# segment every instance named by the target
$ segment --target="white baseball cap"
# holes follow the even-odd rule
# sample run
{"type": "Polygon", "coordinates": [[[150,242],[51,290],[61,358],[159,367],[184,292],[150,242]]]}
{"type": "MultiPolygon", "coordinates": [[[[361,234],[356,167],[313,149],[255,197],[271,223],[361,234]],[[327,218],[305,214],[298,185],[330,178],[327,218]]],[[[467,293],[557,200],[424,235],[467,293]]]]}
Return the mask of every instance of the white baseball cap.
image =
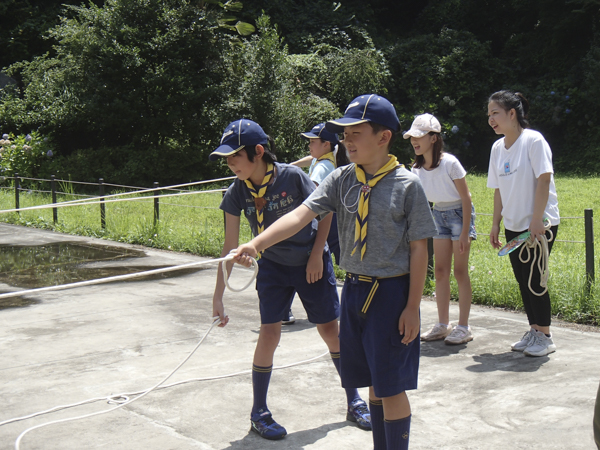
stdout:
{"type": "Polygon", "coordinates": [[[429,113],[416,116],[410,128],[403,136],[405,140],[411,137],[419,138],[431,132],[440,133],[441,131],[441,125],[437,118],[429,113]]]}

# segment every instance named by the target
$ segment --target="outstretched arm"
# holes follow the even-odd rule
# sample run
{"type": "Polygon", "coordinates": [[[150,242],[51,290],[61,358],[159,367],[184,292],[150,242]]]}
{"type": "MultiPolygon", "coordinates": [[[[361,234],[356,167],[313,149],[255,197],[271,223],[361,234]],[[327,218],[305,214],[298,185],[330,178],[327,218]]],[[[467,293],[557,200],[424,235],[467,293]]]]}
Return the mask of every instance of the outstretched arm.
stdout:
{"type": "Polygon", "coordinates": [[[275,244],[294,235],[318,215],[304,205],[300,205],[299,207],[286,214],[271,225],[263,232],[249,242],[238,247],[236,253],[234,260],[239,263],[248,267],[250,266],[250,257],[255,258],[259,252],[261,252],[275,244]]]}
{"type": "Polygon", "coordinates": [[[308,167],[311,165],[313,157],[310,155],[307,156],[302,158],[298,160],[291,163],[289,164],[299,167],[308,167]]]}

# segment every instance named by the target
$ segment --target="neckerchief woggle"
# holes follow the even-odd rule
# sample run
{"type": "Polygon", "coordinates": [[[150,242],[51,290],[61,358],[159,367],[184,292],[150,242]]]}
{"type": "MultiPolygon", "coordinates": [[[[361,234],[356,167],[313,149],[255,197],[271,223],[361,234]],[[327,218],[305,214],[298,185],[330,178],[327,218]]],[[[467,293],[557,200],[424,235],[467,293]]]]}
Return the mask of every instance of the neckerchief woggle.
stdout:
{"type": "Polygon", "coordinates": [[[249,179],[244,180],[246,185],[250,191],[251,195],[253,196],[256,209],[257,219],[257,233],[259,234],[264,231],[264,217],[263,212],[266,201],[263,197],[272,178],[274,173],[274,165],[270,163],[267,163],[267,170],[260,186],[256,189],[249,179]]]}
{"type": "Polygon", "coordinates": [[[357,249],[360,249],[361,259],[362,260],[366,251],[367,224],[368,220],[368,206],[371,191],[377,183],[396,168],[399,164],[396,157],[392,155],[388,155],[389,161],[375,173],[367,183],[365,171],[357,164],[355,164],[355,171],[357,180],[363,185],[360,190],[359,203],[356,216],[355,229],[355,239],[351,257],[357,249]]]}

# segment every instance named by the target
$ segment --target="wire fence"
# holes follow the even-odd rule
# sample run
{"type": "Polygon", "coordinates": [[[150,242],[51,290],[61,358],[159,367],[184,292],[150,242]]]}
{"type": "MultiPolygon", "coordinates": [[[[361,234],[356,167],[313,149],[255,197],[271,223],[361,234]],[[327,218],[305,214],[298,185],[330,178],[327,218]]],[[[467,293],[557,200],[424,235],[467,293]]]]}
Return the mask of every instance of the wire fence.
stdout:
{"type": "MultiPolygon", "coordinates": [[[[106,228],[106,210],[105,205],[112,202],[127,201],[153,201],[153,207],[154,225],[160,221],[160,205],[166,206],[201,209],[219,209],[215,207],[169,203],[160,200],[165,198],[211,192],[226,192],[225,188],[192,191],[184,189],[205,184],[212,184],[235,179],[234,176],[162,187],[156,182],[149,188],[108,183],[101,177],[97,183],[57,179],[52,175],[50,179],[44,179],[21,177],[17,173],[12,177],[0,177],[0,184],[6,181],[11,182],[12,186],[0,185],[0,189],[14,190],[15,200],[15,209],[3,212],[19,212],[28,210],[52,208],[54,224],[58,223],[58,208],[67,206],[98,204],[101,227],[106,228]],[[43,205],[25,208],[20,208],[20,196],[22,192],[30,193],[51,194],[52,203],[43,205]],[[82,194],[74,192],[74,185],[95,187],[99,195],[82,194]],[[23,181],[34,182],[39,186],[49,182],[50,190],[26,188],[22,186],[23,181]],[[58,202],[58,195],[73,197],[78,197],[81,199],[58,202]],[[126,192],[110,194],[110,190],[125,190],[126,192]],[[58,186],[62,186],[67,192],[59,190],[58,186]],[[118,197],[135,195],[129,198],[118,198],[118,197]]],[[[594,252],[593,209],[584,209],[584,216],[575,216],[561,217],[561,220],[584,220],[585,240],[563,240],[557,239],[556,242],[585,245],[586,275],[588,290],[595,279],[594,252]]],[[[433,266],[433,239],[428,242],[430,270],[433,266]]],[[[488,213],[477,213],[477,216],[494,216],[488,213]]],[[[489,236],[489,234],[477,232],[478,236],[489,236]]]]}

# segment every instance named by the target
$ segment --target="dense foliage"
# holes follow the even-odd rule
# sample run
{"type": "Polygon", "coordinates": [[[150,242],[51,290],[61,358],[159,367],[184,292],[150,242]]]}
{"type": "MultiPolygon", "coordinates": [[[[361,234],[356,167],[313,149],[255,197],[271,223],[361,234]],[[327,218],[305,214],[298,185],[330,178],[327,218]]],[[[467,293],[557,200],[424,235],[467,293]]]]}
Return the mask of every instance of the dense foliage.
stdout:
{"type": "MultiPolygon", "coordinates": [[[[17,80],[0,91],[0,133],[22,136],[36,132],[53,139],[54,167],[73,179],[88,180],[100,177],[116,182],[148,184],[156,180],[162,184],[206,178],[226,172],[222,164],[206,164],[208,153],[215,148],[224,125],[243,115],[257,121],[276,139],[279,159],[287,162],[306,152],[298,133],[340,113],[353,96],[374,91],[388,97],[396,106],[405,130],[416,113],[431,112],[443,123],[448,148],[468,167],[486,171],[490,145],[496,137],[487,125],[485,111],[487,97],[496,90],[507,88],[521,90],[531,101],[531,124],[545,134],[553,149],[557,171],[600,172],[600,104],[600,0],[512,0],[501,2],[486,0],[406,0],[399,2],[257,0],[219,2],[215,0],[119,0],[91,1],[78,7],[75,1],[8,1],[0,4],[0,42],[5,50],[0,58],[5,73],[17,80]],[[245,22],[257,25],[254,31],[245,22]]],[[[393,150],[407,163],[412,154],[407,142],[400,139],[393,150]]]]}

